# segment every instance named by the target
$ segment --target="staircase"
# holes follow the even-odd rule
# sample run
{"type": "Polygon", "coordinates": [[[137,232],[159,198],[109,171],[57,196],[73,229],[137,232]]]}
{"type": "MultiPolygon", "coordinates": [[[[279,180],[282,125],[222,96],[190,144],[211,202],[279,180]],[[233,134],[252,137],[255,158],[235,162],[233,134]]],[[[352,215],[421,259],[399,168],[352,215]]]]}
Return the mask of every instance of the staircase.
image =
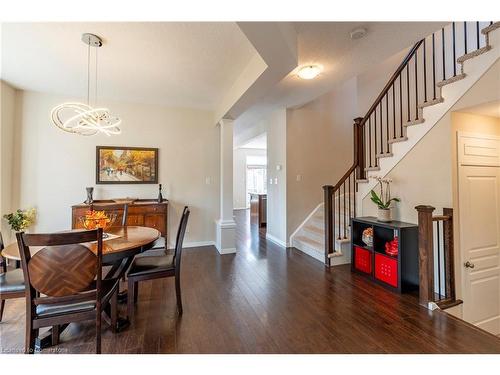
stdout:
{"type": "Polygon", "coordinates": [[[494,31],[500,27],[500,22],[454,22],[417,42],[410,50],[364,117],[354,119],[354,151],[353,164],[336,184],[324,186],[324,202],[316,208],[291,236],[290,243],[296,248],[322,261],[328,266],[350,262],[349,220],[361,212],[355,201],[362,200],[377,183],[371,176],[385,176],[449,110],[460,98],[500,57],[500,37],[494,31]]]}

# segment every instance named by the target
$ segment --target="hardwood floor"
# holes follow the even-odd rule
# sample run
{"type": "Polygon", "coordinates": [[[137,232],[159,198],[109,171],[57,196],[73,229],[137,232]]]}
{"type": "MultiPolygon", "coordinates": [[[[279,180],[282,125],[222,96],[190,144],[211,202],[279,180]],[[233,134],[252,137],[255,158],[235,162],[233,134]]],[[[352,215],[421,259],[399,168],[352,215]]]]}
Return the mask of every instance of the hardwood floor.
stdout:
{"type": "MultiPolygon", "coordinates": [[[[327,269],[318,261],[294,249],[285,250],[265,239],[264,231],[259,231],[256,225],[250,225],[248,211],[235,211],[238,228],[237,232],[238,254],[220,256],[214,247],[189,248],[183,252],[182,267],[183,316],[179,318],[176,313],[174,282],[168,279],[141,283],[134,324],[123,332],[114,335],[108,328],[103,332],[102,353],[500,353],[500,339],[484,332],[443,312],[426,310],[418,305],[416,296],[410,295],[397,295],[351,272],[349,265],[327,269]]],[[[0,324],[0,352],[22,352],[24,332],[24,300],[7,301],[4,319],[0,324]]],[[[61,335],[61,344],[51,350],[66,353],[94,353],[94,323],[86,322],[72,325],[61,335]]],[[[121,313],[125,314],[125,305],[121,305],[121,313]]]]}

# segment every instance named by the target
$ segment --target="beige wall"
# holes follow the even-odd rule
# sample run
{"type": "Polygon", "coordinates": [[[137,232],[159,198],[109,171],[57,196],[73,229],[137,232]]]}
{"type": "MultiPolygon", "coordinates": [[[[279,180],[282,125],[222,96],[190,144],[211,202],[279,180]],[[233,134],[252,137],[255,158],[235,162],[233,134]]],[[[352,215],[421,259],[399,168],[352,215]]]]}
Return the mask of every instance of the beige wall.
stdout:
{"type": "Polygon", "coordinates": [[[0,179],[0,209],[1,231],[5,242],[10,242],[11,233],[7,222],[3,219],[3,215],[14,210],[11,204],[12,196],[12,166],[14,131],[15,106],[16,94],[16,90],[4,82],[0,81],[0,145],[0,164],[1,168],[0,179]]]}
{"type": "Polygon", "coordinates": [[[356,93],[356,79],[352,79],[337,89],[299,108],[287,110],[287,127],[286,131],[287,149],[287,238],[291,235],[307,216],[323,199],[322,185],[335,184],[350,166],[353,160],[353,148],[352,135],[354,114],[357,110],[356,93]]]}
{"type": "Polygon", "coordinates": [[[267,161],[268,165],[267,174],[267,237],[283,245],[287,243],[286,231],[287,205],[286,207],[287,193],[287,186],[286,182],[287,170],[287,164],[286,155],[287,151],[286,144],[286,109],[278,109],[262,120],[267,134],[267,161]]]}
{"type": "Polygon", "coordinates": [[[85,137],[63,132],[50,123],[49,114],[52,107],[71,98],[60,97],[32,92],[21,92],[17,110],[14,163],[14,167],[17,172],[14,179],[14,206],[25,208],[33,206],[38,209],[38,219],[34,231],[52,231],[66,229],[70,226],[71,205],[85,200],[85,186],[95,186],[95,199],[123,197],[156,198],[158,185],[95,185],[95,146],[102,145],[159,147],[159,182],[163,184],[165,197],[170,200],[169,219],[169,232],[172,242],[183,205],[189,205],[192,211],[185,243],[213,243],[215,235],[214,220],[218,217],[219,189],[219,171],[218,158],[219,148],[218,129],[213,123],[213,112],[124,103],[106,103],[113,112],[122,118],[122,134],[110,137],[103,135],[85,137]]]}

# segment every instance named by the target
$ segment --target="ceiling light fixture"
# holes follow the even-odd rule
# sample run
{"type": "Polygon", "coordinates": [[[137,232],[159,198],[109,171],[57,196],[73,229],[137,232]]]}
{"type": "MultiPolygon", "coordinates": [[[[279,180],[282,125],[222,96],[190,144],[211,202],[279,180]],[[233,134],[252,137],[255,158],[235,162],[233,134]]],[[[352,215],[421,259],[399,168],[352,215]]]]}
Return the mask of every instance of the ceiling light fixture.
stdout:
{"type": "Polygon", "coordinates": [[[299,77],[303,79],[310,80],[315,78],[321,73],[322,69],[319,65],[308,65],[301,67],[297,73],[299,77]]]}
{"type": "Polygon", "coordinates": [[[58,105],[51,110],[51,119],[55,126],[67,132],[88,136],[103,133],[108,136],[121,133],[120,125],[121,121],[118,117],[111,115],[107,108],[95,108],[90,105],[90,47],[96,48],[95,57],[95,61],[94,106],[97,101],[97,48],[102,47],[102,39],[93,34],[86,33],[82,35],[82,40],[87,46],[87,103],[69,102],[58,105]]]}
{"type": "Polygon", "coordinates": [[[360,39],[364,37],[366,35],[367,31],[367,29],[365,28],[357,28],[353,30],[352,30],[350,34],[351,39],[354,40],[360,39]]]}

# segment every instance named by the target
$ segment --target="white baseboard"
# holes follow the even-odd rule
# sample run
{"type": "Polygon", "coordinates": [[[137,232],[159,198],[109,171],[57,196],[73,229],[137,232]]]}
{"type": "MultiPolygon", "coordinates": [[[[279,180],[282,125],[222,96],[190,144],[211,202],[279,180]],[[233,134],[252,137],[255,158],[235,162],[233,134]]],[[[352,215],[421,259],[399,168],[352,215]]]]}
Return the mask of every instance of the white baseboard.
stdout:
{"type": "Polygon", "coordinates": [[[219,254],[223,255],[228,254],[232,254],[237,252],[236,249],[237,248],[224,248],[222,249],[218,249],[216,250],[220,253],[219,254]]]}
{"type": "Polygon", "coordinates": [[[266,233],[266,239],[269,240],[274,243],[285,248],[288,247],[286,242],[283,241],[272,235],[268,233],[266,233]]]}

